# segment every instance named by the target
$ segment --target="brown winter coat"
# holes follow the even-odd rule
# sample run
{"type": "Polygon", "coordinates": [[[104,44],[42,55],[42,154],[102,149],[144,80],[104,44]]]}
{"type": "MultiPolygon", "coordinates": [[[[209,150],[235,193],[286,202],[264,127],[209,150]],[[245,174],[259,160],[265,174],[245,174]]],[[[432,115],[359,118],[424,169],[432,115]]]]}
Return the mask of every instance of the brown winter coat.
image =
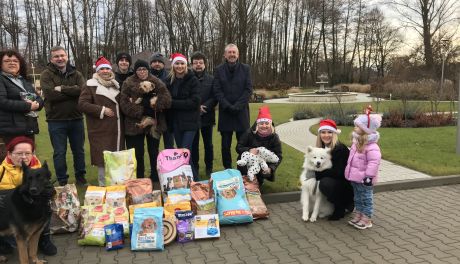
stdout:
{"type": "Polygon", "coordinates": [[[124,149],[124,140],[123,121],[119,107],[120,97],[120,91],[112,88],[108,89],[100,84],[96,79],[89,79],[83,88],[79,100],[79,110],[86,115],[86,120],[88,135],[90,146],[91,164],[99,167],[104,166],[103,152],[104,150],[113,151],[119,151],[124,149]],[[104,107],[109,108],[115,113],[114,117],[105,116],[102,112],[104,107]]]}
{"type": "MultiPolygon", "coordinates": [[[[139,87],[141,80],[134,74],[126,79],[121,90],[120,108],[125,116],[124,123],[125,131],[126,135],[137,135],[142,134],[148,131],[148,129],[143,129],[136,126],[136,123],[140,123],[144,113],[144,106],[141,104],[136,104],[134,103],[138,98],[142,96],[139,87]]],[[[157,95],[158,97],[156,105],[157,129],[161,132],[165,132],[167,129],[166,119],[163,110],[170,108],[171,104],[171,96],[165,85],[162,81],[150,74],[149,75],[146,81],[154,83],[157,95]]]]}

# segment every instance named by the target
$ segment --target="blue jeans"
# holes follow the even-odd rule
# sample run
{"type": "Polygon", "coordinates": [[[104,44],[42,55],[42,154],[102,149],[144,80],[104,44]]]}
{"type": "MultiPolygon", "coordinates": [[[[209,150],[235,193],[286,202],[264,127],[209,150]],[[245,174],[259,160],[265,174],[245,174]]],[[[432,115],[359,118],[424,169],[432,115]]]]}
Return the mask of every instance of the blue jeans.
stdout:
{"type": "MultiPolygon", "coordinates": [[[[184,131],[174,130],[174,136],[177,147],[178,148],[185,148],[189,150],[192,154],[193,148],[193,142],[195,135],[197,131],[184,131]]],[[[190,162],[194,178],[194,181],[199,181],[198,172],[192,162],[191,160],[190,162]]]]}
{"type": "Polygon", "coordinates": [[[214,157],[213,150],[213,143],[212,139],[213,129],[213,125],[209,126],[203,127],[199,130],[198,130],[194,138],[193,144],[192,148],[193,150],[191,154],[192,162],[197,170],[199,172],[199,150],[200,132],[201,130],[201,135],[203,139],[204,149],[204,159],[207,171],[212,171],[213,167],[213,161],[214,157]]]}
{"type": "Polygon", "coordinates": [[[361,183],[351,182],[353,188],[354,194],[354,199],[355,207],[356,211],[360,212],[364,214],[370,218],[373,214],[373,187],[371,186],[367,186],[361,183]]]}
{"type": "Polygon", "coordinates": [[[50,139],[54,150],[53,159],[57,180],[60,182],[66,182],[68,179],[66,159],[67,145],[67,140],[68,140],[72,151],[75,175],[77,177],[84,177],[86,173],[85,164],[84,143],[85,139],[83,119],[77,119],[79,120],[59,121],[48,121],[48,127],[50,139]]]}

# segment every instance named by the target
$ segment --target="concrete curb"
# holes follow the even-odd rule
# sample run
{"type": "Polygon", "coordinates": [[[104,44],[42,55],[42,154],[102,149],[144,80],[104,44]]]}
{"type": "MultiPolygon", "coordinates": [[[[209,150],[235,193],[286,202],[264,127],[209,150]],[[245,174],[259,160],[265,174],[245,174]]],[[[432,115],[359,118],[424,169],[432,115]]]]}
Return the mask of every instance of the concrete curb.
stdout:
{"type": "MultiPolygon", "coordinates": [[[[413,189],[434,187],[447,185],[460,184],[460,175],[452,175],[450,176],[441,176],[424,179],[415,179],[384,183],[380,183],[375,186],[374,191],[375,193],[379,192],[383,192],[405,190],[413,189]]],[[[280,203],[291,202],[300,200],[300,191],[295,191],[291,192],[285,192],[279,193],[263,194],[262,197],[266,204],[280,203]]]]}

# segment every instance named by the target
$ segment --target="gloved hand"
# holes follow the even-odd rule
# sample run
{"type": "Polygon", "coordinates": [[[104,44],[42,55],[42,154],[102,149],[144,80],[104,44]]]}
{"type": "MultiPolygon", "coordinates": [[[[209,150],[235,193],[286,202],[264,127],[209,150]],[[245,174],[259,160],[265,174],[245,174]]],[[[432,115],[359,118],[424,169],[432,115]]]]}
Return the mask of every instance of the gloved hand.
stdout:
{"type": "Polygon", "coordinates": [[[363,180],[363,184],[366,186],[371,186],[373,185],[372,181],[372,177],[370,177],[366,176],[363,180]]]}

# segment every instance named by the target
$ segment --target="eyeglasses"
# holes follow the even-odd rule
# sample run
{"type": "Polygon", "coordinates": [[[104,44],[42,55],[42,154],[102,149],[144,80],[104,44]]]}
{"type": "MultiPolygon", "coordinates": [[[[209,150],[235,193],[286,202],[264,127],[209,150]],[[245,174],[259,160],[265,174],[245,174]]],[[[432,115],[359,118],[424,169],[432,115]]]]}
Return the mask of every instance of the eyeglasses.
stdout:
{"type": "Polygon", "coordinates": [[[13,152],[12,155],[18,157],[29,157],[33,155],[33,153],[31,152],[13,152]]]}
{"type": "Polygon", "coordinates": [[[9,64],[10,63],[19,64],[19,60],[3,60],[4,63],[9,64]]]}

